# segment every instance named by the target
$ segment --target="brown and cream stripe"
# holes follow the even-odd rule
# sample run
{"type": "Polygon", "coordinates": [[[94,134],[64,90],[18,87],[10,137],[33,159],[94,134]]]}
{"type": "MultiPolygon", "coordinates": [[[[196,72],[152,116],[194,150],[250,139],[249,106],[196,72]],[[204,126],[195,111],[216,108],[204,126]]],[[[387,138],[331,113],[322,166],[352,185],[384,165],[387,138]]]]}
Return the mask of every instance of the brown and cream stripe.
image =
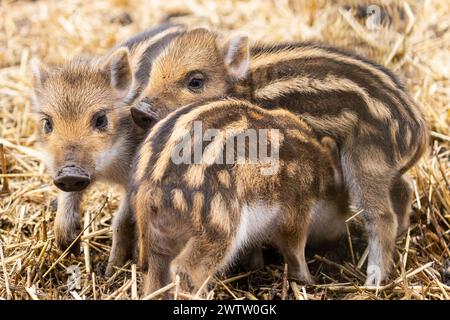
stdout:
{"type": "Polygon", "coordinates": [[[390,154],[392,163],[401,163],[401,171],[406,171],[424,151],[427,141],[426,124],[418,108],[406,92],[404,87],[393,73],[388,70],[366,59],[339,49],[313,43],[297,43],[281,45],[257,45],[252,48],[248,83],[254,101],[268,108],[282,107],[301,115],[317,130],[332,136],[336,126],[346,130],[336,130],[334,137],[341,142],[347,139],[341,134],[354,135],[354,128],[361,126],[361,133],[375,134],[383,139],[380,143],[386,153],[390,154]],[[326,119],[331,120],[328,127],[326,119]],[[390,150],[395,150],[391,155],[390,150]]]}

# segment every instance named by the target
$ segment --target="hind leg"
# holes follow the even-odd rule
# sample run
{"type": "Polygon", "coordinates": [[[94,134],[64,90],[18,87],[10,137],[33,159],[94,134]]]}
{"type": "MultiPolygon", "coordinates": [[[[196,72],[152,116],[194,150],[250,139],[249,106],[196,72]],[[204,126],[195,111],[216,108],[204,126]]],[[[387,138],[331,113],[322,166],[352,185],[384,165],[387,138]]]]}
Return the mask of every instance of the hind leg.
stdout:
{"type": "Polygon", "coordinates": [[[309,271],[305,256],[305,249],[308,232],[308,227],[310,212],[309,206],[305,202],[298,208],[292,209],[284,216],[284,220],[275,239],[276,245],[282,253],[285,261],[288,265],[288,275],[290,279],[293,279],[306,284],[312,284],[314,281],[309,271]]]}
{"type": "Polygon", "coordinates": [[[264,263],[264,259],[262,249],[261,247],[253,247],[255,248],[250,248],[240,255],[240,264],[246,269],[250,270],[254,270],[263,269],[265,265],[264,263]]]}
{"type": "Polygon", "coordinates": [[[369,146],[364,146],[364,149],[360,150],[353,148],[350,153],[343,153],[342,159],[345,183],[348,187],[350,196],[350,203],[357,210],[363,210],[361,216],[363,219],[368,238],[369,253],[368,260],[366,286],[378,286],[384,281],[389,274],[392,262],[397,232],[397,219],[390,201],[390,188],[392,181],[396,174],[395,170],[391,170],[378,150],[369,146]]]}
{"type": "Polygon", "coordinates": [[[410,216],[412,211],[413,191],[411,178],[408,175],[399,176],[394,179],[392,185],[391,184],[390,197],[392,202],[393,208],[397,216],[398,224],[398,228],[397,235],[401,235],[406,231],[409,226],[410,222],[410,216]]]}
{"type": "Polygon", "coordinates": [[[144,275],[143,294],[147,295],[161,288],[170,282],[170,264],[180,251],[180,245],[173,239],[172,235],[164,233],[151,227],[149,227],[143,237],[140,236],[140,265],[144,275]]]}
{"type": "Polygon", "coordinates": [[[183,250],[173,261],[170,268],[172,279],[178,274],[181,280],[180,284],[183,289],[192,292],[196,292],[206,281],[227,264],[226,258],[229,251],[231,240],[228,236],[220,235],[210,235],[206,233],[192,237],[188,242],[183,250]]]}
{"type": "Polygon", "coordinates": [[[135,214],[139,253],[139,266],[144,274],[143,294],[147,295],[159,289],[170,282],[170,273],[169,271],[170,263],[181,250],[177,239],[181,231],[178,227],[174,233],[174,229],[178,225],[170,219],[171,215],[165,210],[160,213],[161,208],[152,203],[149,196],[145,193],[139,194],[138,192],[138,196],[132,196],[130,200],[131,205],[131,209],[135,214]]]}

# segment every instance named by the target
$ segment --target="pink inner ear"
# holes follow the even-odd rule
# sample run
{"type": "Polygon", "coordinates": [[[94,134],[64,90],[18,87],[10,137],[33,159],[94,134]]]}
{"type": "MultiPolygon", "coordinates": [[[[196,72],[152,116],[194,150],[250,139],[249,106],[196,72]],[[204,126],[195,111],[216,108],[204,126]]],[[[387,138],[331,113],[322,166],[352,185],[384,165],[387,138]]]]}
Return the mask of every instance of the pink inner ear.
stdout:
{"type": "Polygon", "coordinates": [[[36,58],[33,58],[30,63],[30,67],[33,75],[33,85],[36,87],[42,86],[45,82],[49,76],[49,71],[48,71],[46,66],[36,58]]]}
{"type": "Polygon", "coordinates": [[[245,78],[247,74],[249,65],[249,61],[246,59],[238,63],[234,63],[230,65],[228,65],[228,71],[231,77],[232,76],[233,78],[240,79],[245,78]]]}
{"type": "Polygon", "coordinates": [[[241,79],[246,77],[248,71],[249,65],[249,55],[248,40],[246,37],[238,36],[231,39],[227,54],[226,53],[225,60],[227,67],[230,76],[237,79],[241,79]]]}

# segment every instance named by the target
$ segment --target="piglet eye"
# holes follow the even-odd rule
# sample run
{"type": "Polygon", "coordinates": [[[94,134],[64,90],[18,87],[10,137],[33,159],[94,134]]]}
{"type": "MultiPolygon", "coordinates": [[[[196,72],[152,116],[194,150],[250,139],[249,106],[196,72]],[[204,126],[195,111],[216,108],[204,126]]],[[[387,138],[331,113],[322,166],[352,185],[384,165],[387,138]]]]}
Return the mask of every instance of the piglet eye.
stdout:
{"type": "Polygon", "coordinates": [[[204,78],[202,74],[198,73],[190,77],[188,83],[188,88],[190,91],[197,92],[203,88],[204,86],[204,78]]]}
{"type": "Polygon", "coordinates": [[[190,81],[189,86],[190,88],[194,89],[198,89],[202,87],[203,85],[203,79],[198,78],[194,78],[190,81]]]}
{"type": "Polygon", "coordinates": [[[44,120],[43,118],[43,129],[46,134],[51,133],[53,129],[53,125],[50,119],[49,118],[45,118],[44,120]]]}
{"type": "Polygon", "coordinates": [[[94,115],[93,120],[93,125],[95,129],[102,130],[106,129],[108,125],[108,120],[107,115],[103,112],[101,112],[94,115]]]}

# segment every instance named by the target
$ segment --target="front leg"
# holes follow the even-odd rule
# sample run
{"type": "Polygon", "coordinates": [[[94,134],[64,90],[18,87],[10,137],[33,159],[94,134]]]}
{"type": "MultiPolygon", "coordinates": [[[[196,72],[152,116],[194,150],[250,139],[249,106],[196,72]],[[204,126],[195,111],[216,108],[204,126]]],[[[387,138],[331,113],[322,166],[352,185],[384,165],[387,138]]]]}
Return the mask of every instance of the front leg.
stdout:
{"type": "MultiPolygon", "coordinates": [[[[54,226],[55,239],[58,247],[62,250],[66,250],[81,232],[81,212],[80,207],[82,196],[82,192],[66,192],[60,191],[58,195],[58,206],[54,226]]],[[[80,250],[80,242],[79,240],[71,247],[70,251],[75,254],[78,254],[80,250]]]]}
{"type": "Polygon", "coordinates": [[[106,271],[106,275],[108,276],[112,275],[114,266],[123,266],[127,260],[133,256],[134,245],[136,241],[135,228],[135,221],[131,212],[131,209],[129,205],[129,200],[126,192],[123,192],[121,198],[120,206],[113,219],[112,226],[112,246],[106,271]]]}

